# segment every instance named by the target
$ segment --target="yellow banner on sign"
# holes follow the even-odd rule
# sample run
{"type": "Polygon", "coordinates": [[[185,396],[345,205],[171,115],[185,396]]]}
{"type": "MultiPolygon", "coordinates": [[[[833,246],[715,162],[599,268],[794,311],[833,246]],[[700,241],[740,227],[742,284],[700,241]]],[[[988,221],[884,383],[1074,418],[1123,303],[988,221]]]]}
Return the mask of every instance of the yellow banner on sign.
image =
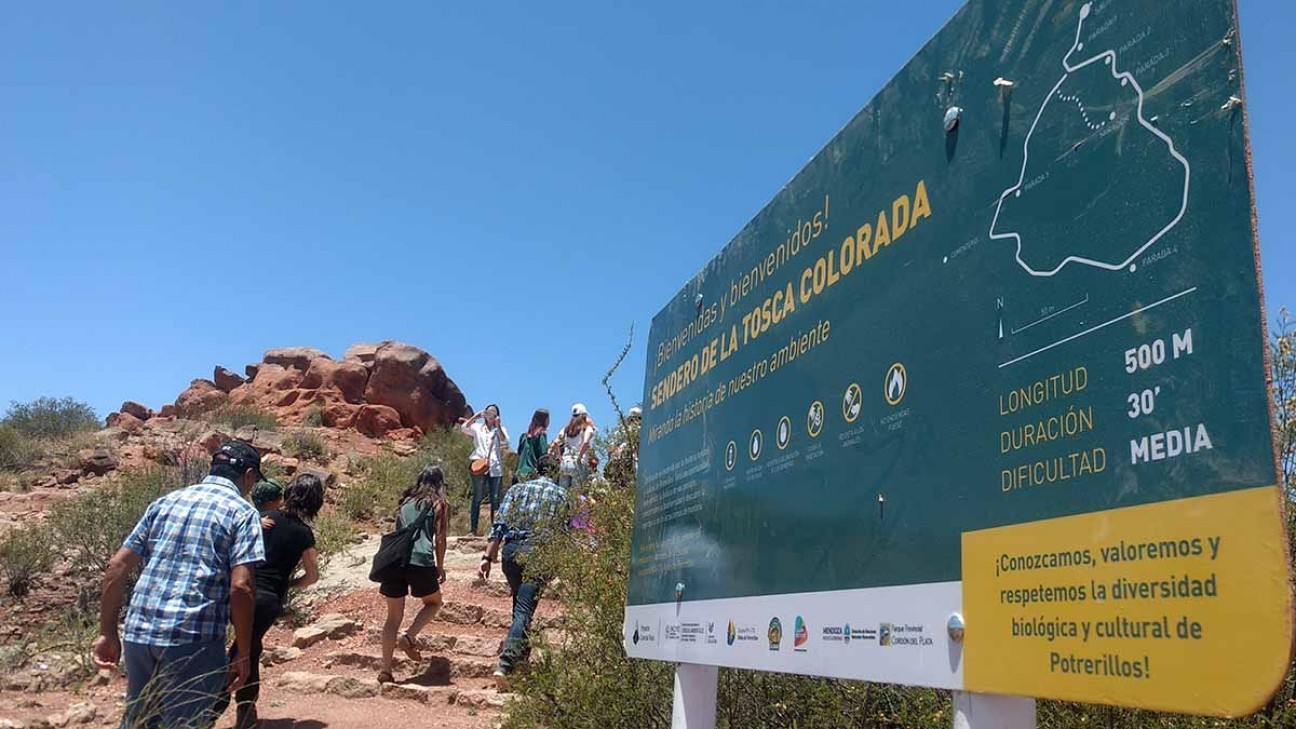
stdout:
{"type": "Polygon", "coordinates": [[[1279,488],[1267,487],[1042,521],[963,534],[963,601],[966,626],[964,672],[967,691],[1040,697],[1218,716],[1251,714],[1267,702],[1287,672],[1292,646],[1292,605],[1279,488]]]}

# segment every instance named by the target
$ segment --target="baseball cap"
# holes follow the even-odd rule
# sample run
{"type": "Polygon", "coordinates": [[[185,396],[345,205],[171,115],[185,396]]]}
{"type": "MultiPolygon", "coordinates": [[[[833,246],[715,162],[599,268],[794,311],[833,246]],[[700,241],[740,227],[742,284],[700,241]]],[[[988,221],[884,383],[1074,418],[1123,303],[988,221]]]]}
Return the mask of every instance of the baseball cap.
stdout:
{"type": "Polygon", "coordinates": [[[227,463],[237,471],[242,472],[249,468],[254,469],[259,482],[268,480],[262,473],[260,469],[261,458],[259,452],[249,444],[241,441],[231,440],[222,445],[213,456],[213,463],[227,463]]]}
{"type": "Polygon", "coordinates": [[[577,403],[572,406],[572,413],[573,417],[587,415],[587,410],[585,405],[581,403],[577,403]]]}
{"type": "Polygon", "coordinates": [[[284,487],[275,481],[267,479],[258,482],[254,487],[251,493],[251,498],[254,504],[259,508],[265,505],[283,498],[284,494],[284,487]]]}

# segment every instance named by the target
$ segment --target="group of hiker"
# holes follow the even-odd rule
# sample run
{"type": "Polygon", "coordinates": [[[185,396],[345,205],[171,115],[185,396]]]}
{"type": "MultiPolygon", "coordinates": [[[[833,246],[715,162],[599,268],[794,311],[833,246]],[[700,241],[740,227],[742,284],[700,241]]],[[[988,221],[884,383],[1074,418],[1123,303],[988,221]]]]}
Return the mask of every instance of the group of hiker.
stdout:
{"type": "MultiPolygon", "coordinates": [[[[318,580],[318,558],[311,524],[325,503],[325,485],[315,476],[301,473],[283,488],[262,475],[260,453],[250,445],[237,440],[225,443],[215,452],[208,477],[154,500],[110,561],[104,575],[99,634],[92,647],[92,659],[99,668],[125,667],[128,688],[122,727],[207,727],[235,701],[237,729],[256,727],[262,640],[282,612],[290,588],[305,588],[318,580]],[[138,570],[123,628],[118,623],[130,577],[138,570]],[[235,635],[232,647],[225,641],[230,624],[235,635]]],[[[527,657],[529,629],[548,576],[527,568],[527,559],[543,536],[553,530],[589,529],[589,500],[576,492],[599,467],[592,450],[596,429],[584,405],[576,403],[569,423],[551,444],[548,438],[549,411],[537,410],[517,445],[518,462],[509,487],[503,488],[505,444],[511,443],[494,404],[460,423],[459,430],[474,443],[469,462],[472,479],[471,533],[478,534],[480,507],[490,503],[490,529],[476,577],[486,579],[498,559],[513,599],[513,619],[493,677],[504,690],[510,672],[527,657]]],[[[415,662],[422,660],[417,637],[441,609],[450,508],[445,472],[440,465],[428,465],[400,497],[393,532],[385,537],[371,574],[386,605],[379,683],[395,682],[394,659],[397,648],[415,662]],[[422,604],[404,632],[400,630],[409,596],[422,604]]],[[[624,437],[613,453],[618,457],[625,451],[624,437]]],[[[630,412],[630,422],[638,422],[637,407],[630,412]]]]}

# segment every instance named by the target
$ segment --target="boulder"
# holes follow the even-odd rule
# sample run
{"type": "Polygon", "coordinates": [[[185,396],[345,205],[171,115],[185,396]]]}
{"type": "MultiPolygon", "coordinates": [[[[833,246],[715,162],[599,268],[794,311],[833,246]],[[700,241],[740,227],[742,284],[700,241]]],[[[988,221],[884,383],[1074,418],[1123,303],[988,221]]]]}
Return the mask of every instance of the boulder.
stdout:
{"type": "Polygon", "coordinates": [[[144,429],[145,425],[144,421],[130,413],[124,412],[117,414],[115,421],[111,425],[118,428],[127,433],[135,433],[144,429]]]}
{"type": "Polygon", "coordinates": [[[319,479],[324,485],[326,489],[330,489],[336,486],[337,478],[335,474],[330,470],[316,466],[310,465],[297,465],[295,476],[306,475],[311,475],[319,479]]]}
{"type": "Polygon", "coordinates": [[[300,463],[299,459],[285,456],[273,453],[268,453],[262,459],[262,468],[277,467],[290,477],[297,473],[300,463]]]}
{"type": "Polygon", "coordinates": [[[361,625],[356,621],[339,614],[333,614],[325,616],[315,623],[295,631],[293,637],[293,647],[304,649],[324,640],[334,640],[352,635],[361,630],[361,625]]]}
{"type": "Polygon", "coordinates": [[[375,356],[380,344],[357,343],[348,348],[344,355],[344,361],[351,362],[356,362],[369,367],[374,363],[375,356]]]}
{"type": "Polygon", "coordinates": [[[454,702],[458,705],[479,710],[484,710],[494,708],[502,708],[507,702],[506,696],[494,690],[488,689],[477,689],[475,690],[463,690],[458,692],[454,702]]]}
{"type": "Polygon", "coordinates": [[[245,373],[247,381],[255,379],[259,371],[260,365],[258,364],[250,364],[245,366],[245,373]]]}
{"type": "Polygon", "coordinates": [[[244,384],[244,378],[222,366],[216,366],[214,372],[213,380],[217,388],[227,393],[244,384]]]}
{"type": "Polygon", "coordinates": [[[500,639],[469,635],[458,636],[454,647],[454,651],[461,654],[482,657],[494,657],[500,655],[501,643],[500,639]]]}
{"type": "Polygon", "coordinates": [[[360,407],[352,420],[351,427],[365,435],[376,438],[381,438],[391,431],[401,429],[401,415],[391,406],[366,404],[360,407]]]}
{"type": "Polygon", "coordinates": [[[110,451],[104,447],[82,449],[78,454],[80,466],[83,474],[92,474],[98,476],[103,476],[117,468],[117,461],[110,451]]]}
{"type": "Polygon", "coordinates": [[[467,403],[461,391],[448,377],[438,361],[426,352],[411,345],[394,342],[385,342],[375,350],[371,374],[363,397],[368,404],[389,406],[398,412],[404,425],[419,428],[425,432],[452,425],[467,413],[467,403]]]}
{"type": "Polygon", "coordinates": [[[331,428],[342,429],[350,428],[356,414],[360,408],[357,406],[344,403],[335,403],[322,407],[321,412],[321,418],[324,425],[331,428]]]}
{"type": "Polygon", "coordinates": [[[105,419],[105,424],[108,428],[112,428],[116,427],[121,416],[120,412],[112,412],[107,415],[105,419]]]}
{"type": "Polygon", "coordinates": [[[481,606],[466,603],[454,602],[447,602],[442,607],[435,619],[439,621],[463,625],[473,625],[481,622],[484,612],[481,606]]]}
{"type": "Polygon", "coordinates": [[[302,650],[298,648],[289,646],[279,646],[264,651],[261,658],[262,665],[267,666],[273,666],[289,662],[298,659],[302,654],[302,650]]]}
{"type": "Polygon", "coordinates": [[[129,414],[137,418],[142,421],[146,421],[155,415],[152,410],[138,403],[131,401],[126,401],[121,405],[120,410],[121,413],[129,414]]]}
{"type": "Polygon", "coordinates": [[[347,676],[334,676],[326,683],[326,692],[350,699],[368,698],[378,696],[380,691],[380,686],[375,679],[363,679],[347,676]]]}
{"type": "Polygon", "coordinates": [[[71,485],[77,482],[81,476],[81,472],[74,469],[54,469],[51,474],[59,485],[71,485]]]}
{"type": "Polygon", "coordinates": [[[177,417],[177,407],[172,404],[165,404],[160,410],[158,416],[162,418],[172,418],[177,417]]]}
{"type": "Polygon", "coordinates": [[[325,395],[321,400],[327,401],[332,399],[329,395],[335,394],[347,403],[356,404],[362,403],[370,372],[364,365],[357,362],[336,362],[326,357],[320,357],[312,360],[298,387],[304,390],[313,390],[325,395]]]}
{"type": "Polygon", "coordinates": [[[284,690],[302,693],[323,693],[333,676],[314,674],[303,672],[284,672],[276,682],[276,686],[284,690]]]}
{"type": "Polygon", "coordinates": [[[178,396],[175,405],[176,414],[180,417],[190,418],[223,406],[228,402],[229,398],[228,394],[216,387],[215,383],[204,379],[194,379],[188,389],[178,396]]]}
{"type": "Polygon", "coordinates": [[[417,684],[405,684],[389,683],[381,685],[380,694],[383,698],[411,701],[430,704],[439,704],[454,703],[459,689],[449,686],[425,686],[417,684]]]}
{"type": "Polygon", "coordinates": [[[321,357],[328,358],[325,353],[317,349],[302,347],[267,350],[263,357],[263,363],[299,370],[303,372],[307,370],[312,360],[321,357]]]}

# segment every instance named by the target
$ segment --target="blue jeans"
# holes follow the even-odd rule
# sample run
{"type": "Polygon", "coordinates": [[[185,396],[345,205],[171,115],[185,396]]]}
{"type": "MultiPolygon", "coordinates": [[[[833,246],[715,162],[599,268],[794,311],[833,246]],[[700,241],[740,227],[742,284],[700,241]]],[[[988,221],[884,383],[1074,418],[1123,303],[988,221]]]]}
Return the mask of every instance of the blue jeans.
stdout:
{"type": "Polygon", "coordinates": [[[227,686],[228,666],[224,640],[212,640],[167,647],[162,647],[126,642],[122,646],[127,675],[127,701],[121,727],[125,729],[185,729],[210,726],[213,722],[212,709],[217,699],[227,686]]]}
{"type": "Polygon", "coordinates": [[[492,525],[499,507],[502,476],[474,476],[472,478],[473,489],[470,516],[470,530],[474,535],[478,534],[479,518],[479,510],[485,498],[489,495],[491,519],[492,525]]]}
{"type": "Polygon", "coordinates": [[[519,557],[523,558],[531,550],[520,543],[512,542],[504,545],[501,555],[501,568],[509,584],[512,596],[513,620],[499,659],[498,669],[507,674],[530,653],[529,639],[530,626],[547,580],[540,576],[528,573],[518,561],[519,557]]]}

